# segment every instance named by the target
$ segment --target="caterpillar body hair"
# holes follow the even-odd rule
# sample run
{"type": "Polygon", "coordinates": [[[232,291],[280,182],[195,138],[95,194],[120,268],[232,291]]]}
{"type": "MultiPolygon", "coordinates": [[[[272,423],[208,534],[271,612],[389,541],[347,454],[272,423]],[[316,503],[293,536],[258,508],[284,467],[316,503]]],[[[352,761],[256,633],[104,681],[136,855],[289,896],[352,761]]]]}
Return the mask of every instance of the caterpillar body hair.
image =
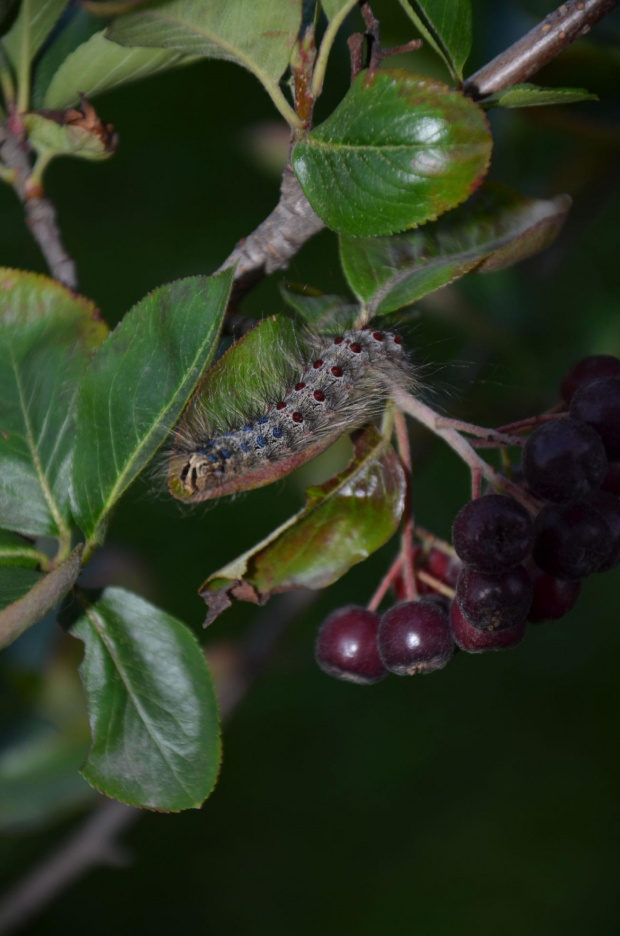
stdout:
{"type": "MultiPolygon", "coordinates": [[[[169,463],[169,489],[174,496],[186,502],[197,502],[259,487],[271,483],[322,452],[340,436],[368,422],[382,411],[394,385],[411,387],[414,381],[411,363],[400,336],[391,331],[366,327],[360,330],[347,330],[336,336],[306,335],[282,364],[288,379],[283,383],[280,398],[255,400],[244,410],[241,406],[224,420],[209,411],[208,401],[195,404],[178,432],[169,463]]],[[[256,361],[256,370],[260,374],[260,361],[256,361]]]]}

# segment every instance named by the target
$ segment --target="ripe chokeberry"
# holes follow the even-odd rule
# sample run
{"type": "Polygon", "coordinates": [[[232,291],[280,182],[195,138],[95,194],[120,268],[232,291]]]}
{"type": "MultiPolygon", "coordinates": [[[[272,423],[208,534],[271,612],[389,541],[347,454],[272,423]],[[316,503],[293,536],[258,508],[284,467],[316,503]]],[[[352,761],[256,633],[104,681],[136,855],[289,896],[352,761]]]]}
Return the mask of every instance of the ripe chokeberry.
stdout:
{"type": "Polygon", "coordinates": [[[530,573],[533,583],[533,599],[528,617],[529,621],[537,623],[549,620],[556,620],[561,618],[573,608],[579,596],[581,589],[581,582],[561,580],[537,569],[534,571],[530,568],[530,573]]]}
{"type": "Polygon", "coordinates": [[[472,626],[485,630],[501,630],[518,626],[526,620],[532,601],[533,588],[531,579],[524,567],[520,565],[499,574],[482,572],[466,567],[460,573],[456,589],[456,599],[465,618],[472,626]]]}
{"type": "Polygon", "coordinates": [[[612,494],[605,492],[597,491],[587,499],[587,503],[594,507],[603,519],[608,529],[611,539],[611,545],[608,557],[598,566],[597,572],[603,572],[608,571],[620,564],[620,500],[612,494]]]}
{"type": "Polygon", "coordinates": [[[345,680],[361,684],[369,684],[377,682],[387,675],[377,649],[377,638],[379,622],[379,615],[364,608],[351,605],[337,610],[328,616],[319,630],[315,653],[317,662],[323,671],[332,676],[345,680]]]}
{"type": "Polygon", "coordinates": [[[460,559],[474,569],[492,573],[501,572],[516,565],[528,556],[533,546],[534,534],[533,523],[526,509],[511,497],[498,494],[487,494],[466,504],[455,518],[452,530],[453,545],[460,559]]]}
{"type": "Polygon", "coordinates": [[[453,654],[454,646],[446,611],[436,603],[423,599],[401,603],[390,609],[381,617],[378,636],[378,648],[381,659],[386,668],[397,675],[409,675],[432,672],[445,666],[453,654]]]}
{"type": "Polygon", "coordinates": [[[564,400],[569,403],[577,390],[582,386],[598,378],[610,376],[620,376],[620,359],[611,355],[601,354],[586,357],[577,362],[567,373],[561,382],[560,391],[564,400]]]}
{"type": "Polygon", "coordinates": [[[554,502],[563,502],[583,498],[601,485],[606,475],[608,464],[605,448],[599,435],[592,427],[575,419],[567,418],[544,423],[532,432],[524,446],[522,462],[525,480],[534,494],[539,497],[554,502]]]}
{"type": "Polygon", "coordinates": [[[620,376],[614,377],[603,377],[581,386],[575,393],[570,404],[570,415],[575,419],[581,420],[592,426],[602,438],[610,462],[620,460],[620,376]]]}
{"type": "Polygon", "coordinates": [[[601,490],[616,495],[620,495],[620,462],[610,462],[608,465],[608,470],[605,478],[601,486],[601,490]]]}
{"type": "Polygon", "coordinates": [[[557,578],[569,580],[578,580],[596,572],[611,554],[612,539],[606,522],[597,510],[586,500],[562,505],[548,506],[541,511],[535,522],[535,541],[532,557],[540,569],[557,578]]]}
{"type": "Polygon", "coordinates": [[[469,653],[477,653],[494,650],[508,649],[517,645],[523,639],[526,629],[526,624],[525,620],[511,627],[500,630],[483,630],[470,624],[465,617],[457,601],[455,600],[451,603],[450,616],[450,624],[454,640],[458,648],[469,653]]]}

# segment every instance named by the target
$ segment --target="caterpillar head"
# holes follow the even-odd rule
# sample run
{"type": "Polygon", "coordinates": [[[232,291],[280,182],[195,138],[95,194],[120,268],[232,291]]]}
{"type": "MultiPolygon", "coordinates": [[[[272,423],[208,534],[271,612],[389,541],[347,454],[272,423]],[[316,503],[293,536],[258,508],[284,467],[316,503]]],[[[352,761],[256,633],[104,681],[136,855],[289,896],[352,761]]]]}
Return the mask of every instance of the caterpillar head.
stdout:
{"type": "Polygon", "coordinates": [[[178,454],[171,459],[169,480],[171,488],[175,488],[186,497],[196,497],[212,486],[217,478],[223,474],[223,466],[212,461],[207,455],[199,452],[194,452],[190,454],[178,454]]]}

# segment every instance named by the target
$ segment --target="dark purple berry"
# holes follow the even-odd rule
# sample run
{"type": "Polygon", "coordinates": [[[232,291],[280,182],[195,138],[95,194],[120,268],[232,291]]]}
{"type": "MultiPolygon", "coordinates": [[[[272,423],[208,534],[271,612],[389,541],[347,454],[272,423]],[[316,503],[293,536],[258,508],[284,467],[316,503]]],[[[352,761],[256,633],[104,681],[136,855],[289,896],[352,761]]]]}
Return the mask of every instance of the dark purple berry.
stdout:
{"type": "Polygon", "coordinates": [[[533,493],[539,497],[555,502],[562,502],[583,498],[600,486],[605,477],[608,463],[604,446],[598,433],[584,422],[568,418],[541,424],[528,438],[524,447],[522,462],[525,480],[533,493]]]}
{"type": "Polygon", "coordinates": [[[423,597],[423,601],[433,604],[440,608],[448,615],[451,602],[451,599],[445,595],[434,592],[435,593],[426,593],[423,597]]]}
{"type": "Polygon", "coordinates": [[[526,629],[526,620],[512,627],[494,631],[490,630],[482,630],[470,624],[464,616],[456,600],[452,602],[450,613],[450,623],[453,637],[458,648],[469,653],[477,653],[494,650],[508,649],[515,646],[523,639],[526,629]]]}
{"type": "Polygon", "coordinates": [[[540,513],[535,522],[536,537],[532,556],[539,568],[551,575],[564,580],[577,580],[585,577],[596,571],[611,555],[612,541],[606,522],[588,501],[581,501],[576,503],[546,507],[540,513]]]}
{"type": "Polygon", "coordinates": [[[570,406],[570,415],[575,419],[584,421],[593,427],[601,437],[610,461],[620,460],[620,376],[614,377],[602,377],[579,388],[573,397],[570,406]]]}
{"type": "Polygon", "coordinates": [[[453,545],[460,559],[474,569],[487,572],[501,572],[519,563],[529,555],[533,545],[533,524],[526,509],[511,497],[498,494],[489,494],[467,503],[461,510],[455,519],[452,530],[453,545]]]}
{"type": "Polygon", "coordinates": [[[398,675],[411,675],[431,672],[444,667],[452,656],[454,645],[446,612],[435,603],[423,600],[402,603],[388,610],[382,617],[379,625],[378,646],[379,653],[385,667],[398,675]]]}
{"type": "Polygon", "coordinates": [[[533,588],[530,577],[523,566],[519,566],[495,575],[465,567],[460,573],[456,589],[456,599],[465,618],[472,626],[485,630],[500,630],[518,626],[525,621],[531,605],[533,588]]]}
{"type": "Polygon", "coordinates": [[[377,682],[387,675],[377,649],[377,638],[380,615],[358,606],[348,606],[331,613],[319,630],[316,647],[316,658],[321,669],[328,674],[344,680],[362,684],[369,684],[377,682]]]}
{"type": "Polygon", "coordinates": [[[620,376],[620,359],[611,355],[600,354],[583,358],[572,367],[565,376],[561,383],[560,390],[562,397],[569,404],[574,394],[580,387],[601,377],[614,376],[620,376]]]}
{"type": "Polygon", "coordinates": [[[598,572],[608,571],[620,564],[620,500],[612,494],[601,491],[597,491],[587,499],[587,503],[596,509],[605,522],[611,538],[611,547],[607,557],[598,568],[598,572]]]}
{"type": "Polygon", "coordinates": [[[601,490],[616,495],[620,495],[620,462],[608,463],[608,470],[605,478],[601,486],[601,490]]]}
{"type": "Polygon", "coordinates": [[[530,572],[533,582],[534,591],[532,605],[527,619],[532,622],[542,622],[548,620],[556,620],[561,618],[573,608],[579,596],[581,589],[581,582],[561,580],[539,570],[535,572],[530,572]]]}

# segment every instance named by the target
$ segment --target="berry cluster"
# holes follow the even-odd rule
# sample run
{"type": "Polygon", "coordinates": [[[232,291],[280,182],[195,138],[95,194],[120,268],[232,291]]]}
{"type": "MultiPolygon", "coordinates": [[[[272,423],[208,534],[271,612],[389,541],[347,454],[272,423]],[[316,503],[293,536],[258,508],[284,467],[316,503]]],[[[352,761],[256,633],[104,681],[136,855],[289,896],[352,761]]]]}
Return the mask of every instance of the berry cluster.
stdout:
{"type": "MultiPolygon", "coordinates": [[[[562,618],[577,602],[583,577],[619,566],[620,562],[620,359],[602,354],[583,359],[562,380],[563,410],[534,428],[523,447],[521,489],[531,510],[507,494],[487,493],[466,504],[457,515],[452,528],[453,550],[433,548],[424,552],[415,546],[417,600],[403,600],[382,614],[355,605],[334,611],[321,626],[316,647],[317,662],[330,675],[360,683],[376,683],[390,672],[401,676],[432,672],[445,666],[457,648],[472,653],[515,647],[524,637],[527,623],[562,618]]],[[[397,599],[407,597],[401,573],[392,582],[397,599]]]]}

